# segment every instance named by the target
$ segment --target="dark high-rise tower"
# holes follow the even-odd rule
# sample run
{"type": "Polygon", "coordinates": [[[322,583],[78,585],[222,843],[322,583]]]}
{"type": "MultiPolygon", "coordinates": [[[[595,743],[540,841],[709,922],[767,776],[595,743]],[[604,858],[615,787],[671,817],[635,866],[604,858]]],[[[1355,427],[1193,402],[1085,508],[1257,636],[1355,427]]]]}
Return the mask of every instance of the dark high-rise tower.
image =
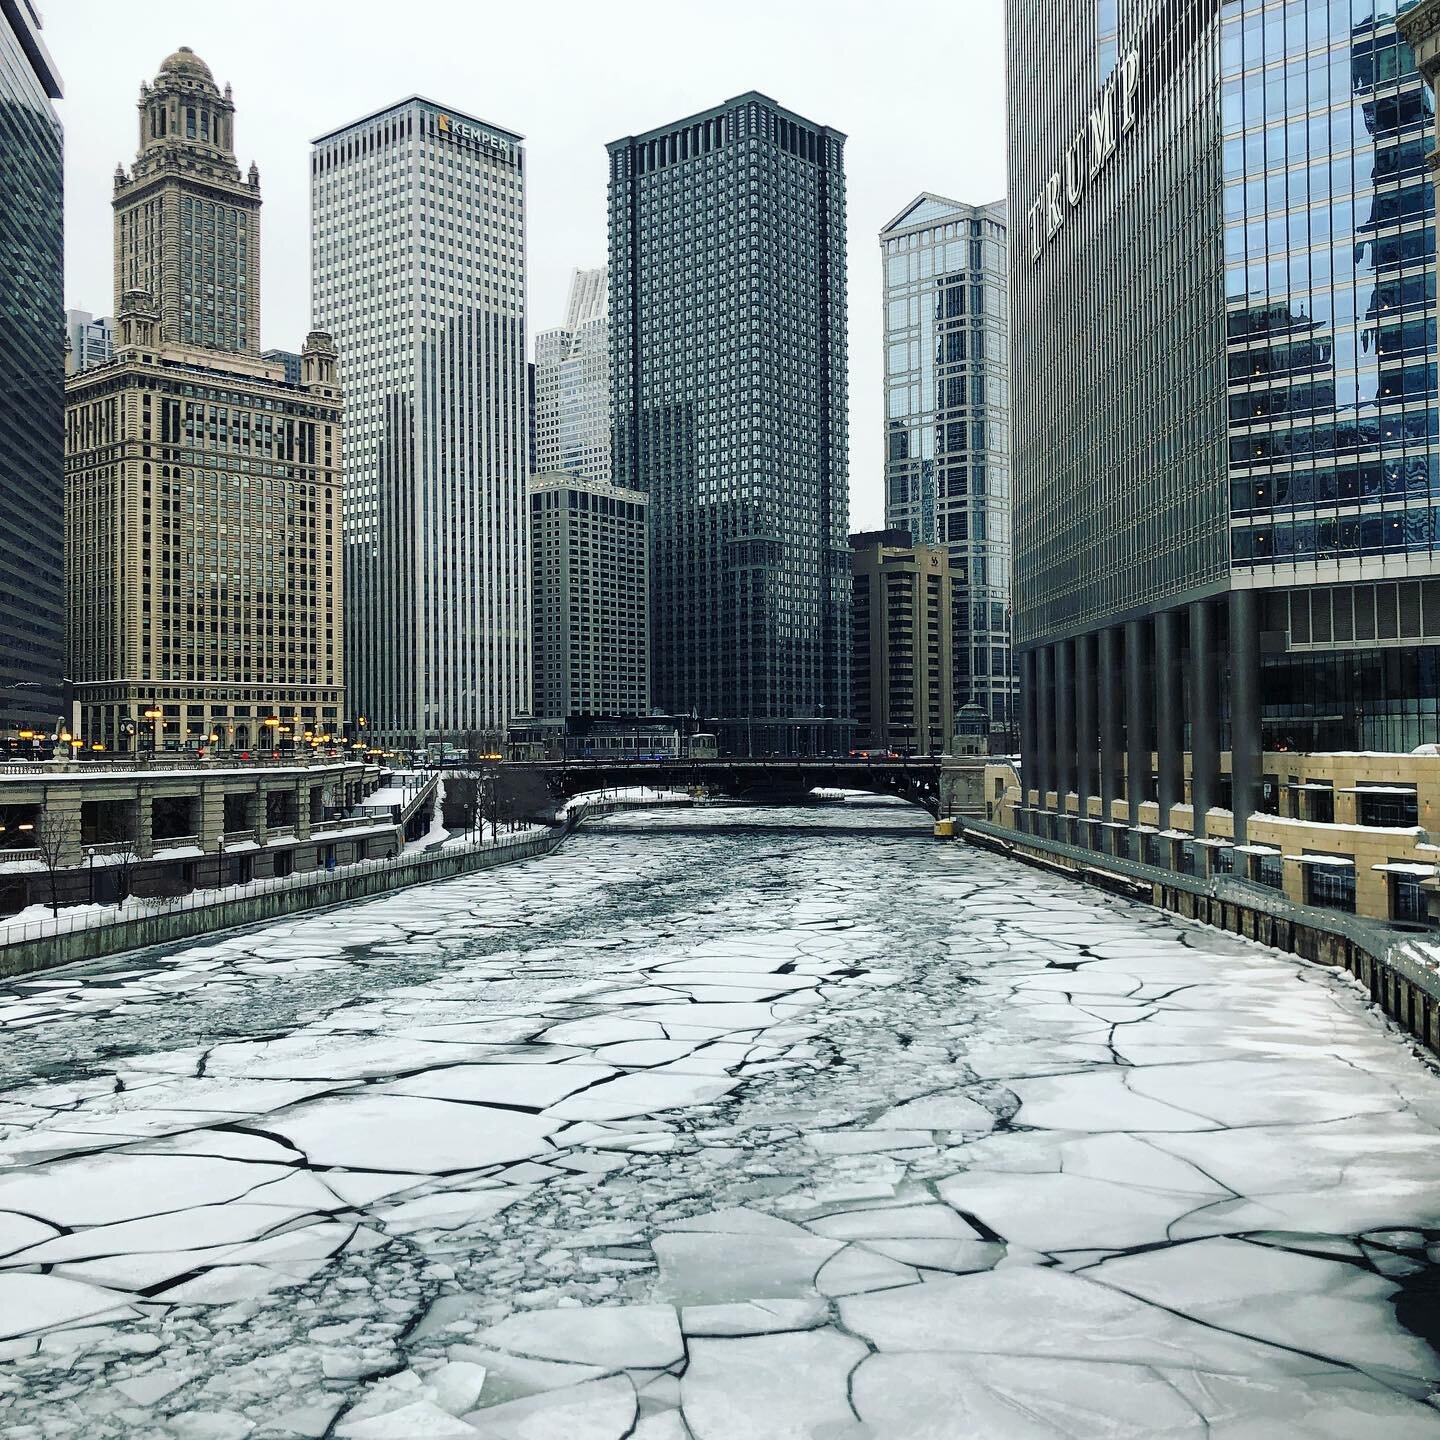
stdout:
{"type": "Polygon", "coordinates": [[[843,137],[750,92],[703,113],[610,145],[610,288],[615,483],[649,493],[651,528],[652,699],[671,713],[697,713],[716,729],[724,748],[762,753],[819,753],[847,747],[850,729],[850,661],[843,137]]]}
{"type": "Polygon", "coordinates": [[[61,715],[64,638],[63,505],[63,433],[65,352],[62,219],[62,132],[51,101],[61,95],[59,78],[39,36],[39,20],[29,0],[0,0],[0,247],[0,502],[0,735],[30,727],[51,729],[61,715]]]}

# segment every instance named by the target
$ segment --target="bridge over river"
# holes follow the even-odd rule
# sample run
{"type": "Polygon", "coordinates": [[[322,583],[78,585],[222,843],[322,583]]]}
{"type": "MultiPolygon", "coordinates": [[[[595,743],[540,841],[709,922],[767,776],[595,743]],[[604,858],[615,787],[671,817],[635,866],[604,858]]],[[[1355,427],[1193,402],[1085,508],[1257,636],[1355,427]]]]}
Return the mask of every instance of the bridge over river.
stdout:
{"type": "Polygon", "coordinates": [[[900,798],[925,809],[933,816],[939,814],[942,760],[938,757],[914,757],[890,759],[738,757],[710,759],[652,759],[509,761],[506,768],[542,775],[556,795],[569,796],[596,789],[643,785],[658,789],[701,787],[734,797],[766,803],[796,798],[818,788],[844,789],[900,798]]]}

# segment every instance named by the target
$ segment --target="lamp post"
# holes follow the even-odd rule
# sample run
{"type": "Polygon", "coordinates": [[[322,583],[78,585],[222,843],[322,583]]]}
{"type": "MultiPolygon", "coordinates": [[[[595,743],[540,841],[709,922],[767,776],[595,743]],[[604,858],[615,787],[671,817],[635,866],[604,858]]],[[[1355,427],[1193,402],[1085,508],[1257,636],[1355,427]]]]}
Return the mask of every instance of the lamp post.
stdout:
{"type": "Polygon", "coordinates": [[[144,718],[151,722],[150,735],[150,751],[152,755],[156,753],[160,746],[160,729],[163,718],[163,710],[153,706],[144,712],[144,718]]]}

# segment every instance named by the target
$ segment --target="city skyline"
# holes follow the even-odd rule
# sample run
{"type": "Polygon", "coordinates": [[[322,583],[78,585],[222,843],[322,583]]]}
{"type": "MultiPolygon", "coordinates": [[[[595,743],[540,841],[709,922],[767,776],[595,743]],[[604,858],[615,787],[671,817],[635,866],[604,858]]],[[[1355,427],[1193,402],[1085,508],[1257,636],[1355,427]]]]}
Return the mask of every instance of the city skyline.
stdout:
{"type": "Polygon", "coordinates": [[[91,0],[69,0],[46,9],[46,37],[65,80],[67,240],[65,305],[104,315],[111,289],[108,203],[110,179],[131,138],[109,119],[135,103],[135,77],[182,43],[222,64],[247,117],[240,143],[242,169],[257,161],[265,187],[264,290],[260,347],[299,350],[308,317],[308,160],[310,140],[417,91],[524,133],[529,161],[530,332],[561,323],[572,269],[599,266],[606,256],[606,143],[755,88],[802,113],[817,114],[847,133],[851,430],[851,528],[879,526],[883,519],[881,438],[876,422],[882,402],[882,321],[874,301],[880,280],[873,235],[909,198],[927,188],[983,205],[1005,194],[1000,0],[910,6],[902,16],[873,14],[863,5],[826,6],[818,42],[814,5],[783,16],[748,4],[735,24],[709,34],[704,48],[689,45],[687,28],[638,16],[626,32],[647,33],[644,86],[614,86],[613,66],[596,62],[619,44],[598,11],[564,5],[564,23],[509,14],[476,19],[453,13],[375,45],[376,27],[358,23],[337,34],[318,14],[273,7],[289,39],[276,48],[263,4],[230,15],[158,0],[137,16],[91,0]],[[882,47],[960,45],[992,56],[973,87],[917,92],[898,108],[872,83],[871,58],[882,47]],[[487,50],[514,44],[546,58],[547,84],[535,88],[522,65],[478,72],[464,38],[472,32],[487,50]],[[763,53],[747,41],[746,15],[767,28],[763,53]],[[327,54],[326,81],[316,83],[309,56],[327,54]],[[956,135],[980,135],[984,142],[956,148],[956,135]]]}

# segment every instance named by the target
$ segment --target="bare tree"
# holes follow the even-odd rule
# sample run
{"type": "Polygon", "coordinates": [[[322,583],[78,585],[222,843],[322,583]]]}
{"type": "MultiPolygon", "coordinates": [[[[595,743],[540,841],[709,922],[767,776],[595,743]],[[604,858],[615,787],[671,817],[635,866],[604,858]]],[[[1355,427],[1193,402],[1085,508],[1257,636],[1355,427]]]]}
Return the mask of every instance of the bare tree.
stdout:
{"type": "Polygon", "coordinates": [[[122,836],[113,843],[111,853],[114,858],[113,866],[117,889],[116,903],[121,906],[130,897],[134,870],[140,858],[137,840],[132,836],[122,836]]]}
{"type": "Polygon", "coordinates": [[[58,875],[65,867],[62,862],[72,850],[78,839],[76,818],[71,812],[52,809],[47,806],[40,811],[35,828],[36,847],[47,875],[50,900],[53,915],[59,915],[58,875]]]}
{"type": "Polygon", "coordinates": [[[542,777],[531,771],[502,766],[495,773],[496,807],[503,818],[512,823],[532,821],[552,825],[555,819],[555,800],[542,777]]]}

